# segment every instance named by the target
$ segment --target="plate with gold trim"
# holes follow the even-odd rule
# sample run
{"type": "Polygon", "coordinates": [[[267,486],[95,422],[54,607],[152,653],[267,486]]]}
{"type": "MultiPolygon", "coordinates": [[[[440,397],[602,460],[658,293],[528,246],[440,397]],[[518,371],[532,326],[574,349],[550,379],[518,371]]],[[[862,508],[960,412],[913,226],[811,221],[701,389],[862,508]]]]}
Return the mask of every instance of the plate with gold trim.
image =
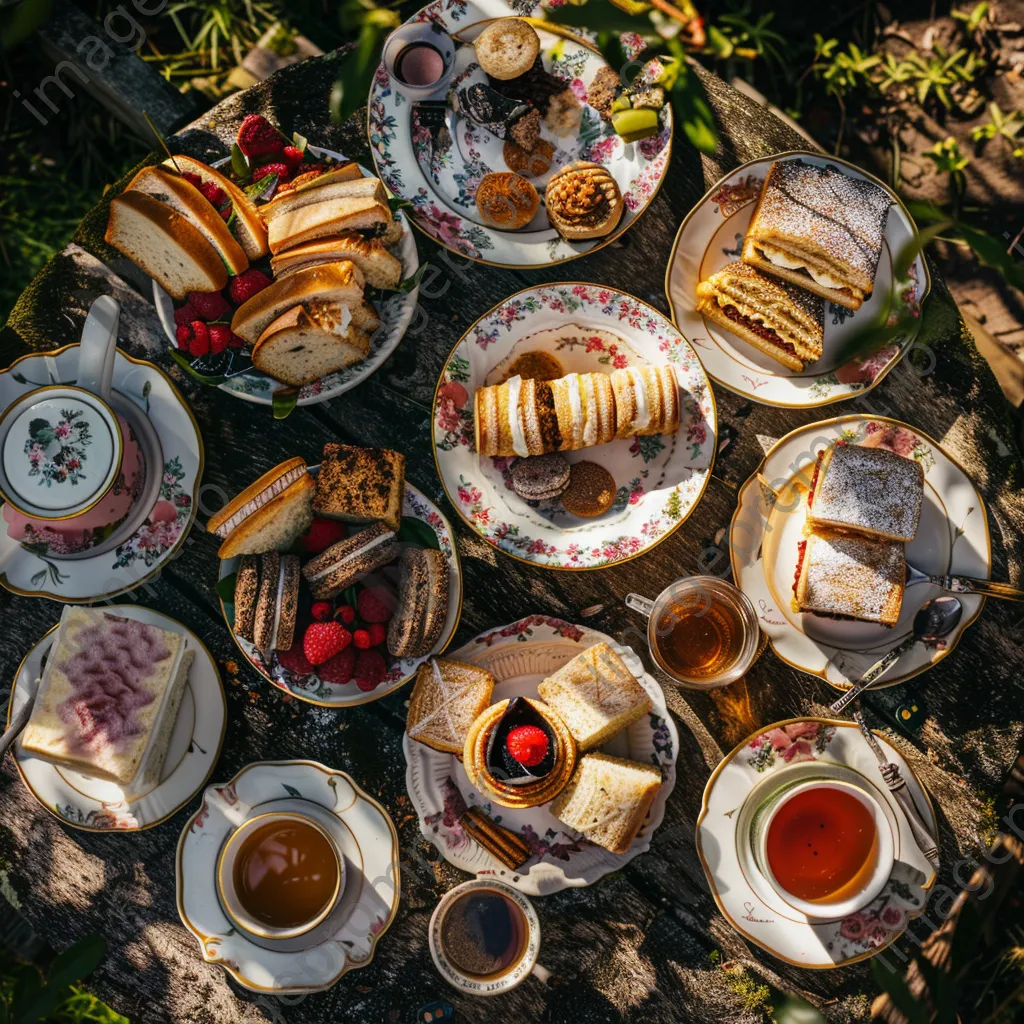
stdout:
{"type": "MultiPolygon", "coordinates": [[[[19,595],[45,597],[64,603],[92,603],[131,591],[159,572],[177,552],[191,527],[204,463],[203,441],[191,410],[167,375],[151,362],[133,358],[117,348],[115,356],[111,400],[116,411],[128,408],[128,416],[147,415],[161,451],[152,470],[160,477],[153,504],[141,525],[126,537],[96,537],[94,548],[70,553],[61,537],[47,529],[18,528],[22,535],[18,540],[9,535],[9,522],[0,523],[0,586],[19,595]]],[[[36,387],[74,383],[78,373],[78,343],[54,351],[24,356],[0,373],[0,409],[36,387]]],[[[4,505],[5,520],[13,512],[4,505]]],[[[139,436],[145,450],[145,436],[139,436]]]]}
{"type": "Polygon", "coordinates": [[[329,988],[350,970],[364,967],[372,961],[378,940],[392,923],[398,908],[400,893],[399,841],[394,825],[385,808],[361,789],[349,775],[312,761],[265,761],[247,765],[229,783],[207,787],[202,804],[183,829],[176,854],[177,908],[183,923],[198,941],[204,961],[220,966],[246,989],[278,996],[311,993],[329,988]],[[216,874],[219,854],[228,835],[249,818],[268,812],[287,812],[310,817],[328,831],[345,859],[345,887],[337,907],[322,924],[297,940],[266,940],[240,931],[227,918],[217,895],[216,874]]]}
{"type": "MultiPolygon", "coordinates": [[[[522,269],[560,264],[607,245],[626,231],[649,206],[667,175],[673,128],[671,105],[664,106],[659,134],[627,145],[585,100],[589,83],[607,62],[593,43],[559,25],[529,18],[541,40],[540,56],[546,71],[563,81],[581,103],[581,129],[561,138],[544,125],[540,134],[555,147],[551,171],[534,180],[540,194],[550,173],[579,159],[604,165],[618,185],[625,205],[618,225],[605,237],[571,242],[559,235],[549,223],[542,201],[536,217],[520,231],[498,230],[482,221],[475,205],[476,190],[485,174],[510,170],[503,160],[503,143],[485,129],[447,111],[444,126],[433,131],[419,113],[427,108],[409,100],[393,82],[383,62],[378,68],[368,100],[368,135],[377,172],[391,192],[412,204],[407,210],[412,223],[435,241],[461,256],[487,264],[522,269]]],[[[474,59],[472,41],[494,20],[509,16],[543,14],[542,6],[523,0],[436,0],[409,18],[409,22],[435,21],[456,39],[455,81],[478,81],[486,85],[487,78],[474,59]]],[[[429,98],[445,102],[449,85],[429,98]]]]}
{"type": "Polygon", "coordinates": [[[552,570],[589,570],[627,561],[652,549],[680,526],[692,512],[708,484],[716,448],[716,408],[712,390],[697,354],[664,315],[631,294],[601,285],[567,282],[522,289],[483,315],[466,332],[447,358],[434,395],[432,426],[434,456],[443,487],[454,508],[477,534],[506,554],[552,570]],[[681,424],[674,434],[637,436],[565,453],[570,462],[597,461],[613,476],[617,492],[610,508],[600,516],[582,519],[565,511],[557,500],[527,503],[510,488],[510,468],[515,459],[480,457],[474,447],[474,395],[478,388],[500,382],[511,363],[525,353],[541,352],[560,365],[562,372],[603,372],[634,365],[672,365],[680,390],[681,424]]]}
{"type": "MultiPolygon", "coordinates": [[[[967,472],[950,453],[918,429],[898,420],[854,414],[803,426],[782,438],[768,451],[757,471],[742,486],[728,533],[734,581],[753,603],[761,627],[776,654],[785,662],[844,691],[880,658],[910,635],[914,615],[924,602],[943,592],[931,583],[920,583],[905,589],[899,621],[893,627],[795,612],[792,607],[792,589],[806,514],[806,494],[811,484],[818,451],[839,442],[884,448],[919,462],[924,472],[924,497],[917,535],[906,546],[907,562],[928,575],[953,573],[989,579],[991,568],[991,546],[984,501],[967,472]]],[[[942,640],[916,644],[880,678],[875,687],[896,685],[928,669],[953,651],[965,629],[979,616],[985,599],[977,595],[960,594],[964,614],[955,630],[942,640]]]]}
{"type": "MultiPolygon", "coordinates": [[[[854,722],[822,719],[791,719],[766,726],[734,748],[717,767],[706,785],[696,831],[697,849],[715,901],[728,922],[745,937],[781,960],[806,968],[825,969],[844,966],[878,954],[902,935],[912,919],[923,912],[936,874],[917,845],[904,814],[879,775],[877,760],[854,722]],[[879,896],[866,907],[844,918],[812,921],[782,900],[756,865],[751,849],[750,826],[755,811],[776,787],[822,778],[854,784],[879,802],[893,837],[895,861],[891,876],[879,896]]],[[[883,735],[875,734],[888,759],[897,765],[917,808],[934,836],[939,831],[930,798],[908,764],[883,735]]]]}
{"type": "MultiPolygon", "coordinates": [[[[35,798],[64,824],[86,831],[101,832],[141,831],[159,825],[187,804],[206,783],[219,757],[226,726],[226,701],[216,662],[202,641],[188,627],[161,613],[135,605],[112,605],[110,613],[185,635],[187,648],[196,652],[168,749],[160,783],[148,792],[129,801],[114,783],[102,781],[56,766],[24,752],[18,739],[11,750],[22,780],[35,798]]],[[[8,723],[26,701],[42,671],[56,634],[56,625],[27,654],[16,672],[8,714],[8,723]]]]}
{"type": "Polygon", "coordinates": [[[676,236],[666,272],[665,285],[673,321],[698,352],[712,380],[756,402],[790,408],[811,408],[851,398],[875,387],[904,357],[916,339],[922,305],[930,289],[930,276],[924,259],[919,253],[910,265],[907,280],[893,281],[894,255],[916,238],[916,227],[905,206],[886,184],[844,160],[808,151],[791,151],[741,165],[714,184],[685,218],[676,236]],[[832,166],[858,179],[869,180],[889,192],[893,200],[886,222],[882,252],[871,297],[855,312],[826,300],[822,358],[798,371],[788,369],[696,311],[696,285],[738,258],[763,182],[773,162],[798,159],[816,166],[832,166]],[[904,308],[912,317],[913,328],[889,339],[879,351],[841,363],[837,357],[847,339],[866,324],[880,323],[897,308],[904,308]]]}

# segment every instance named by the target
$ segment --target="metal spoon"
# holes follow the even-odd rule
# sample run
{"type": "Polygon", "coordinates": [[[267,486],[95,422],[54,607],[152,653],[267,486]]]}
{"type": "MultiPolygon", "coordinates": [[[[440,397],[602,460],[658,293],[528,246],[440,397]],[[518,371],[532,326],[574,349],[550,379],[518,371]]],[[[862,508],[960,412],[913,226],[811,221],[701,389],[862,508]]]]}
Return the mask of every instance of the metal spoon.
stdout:
{"type": "Polygon", "coordinates": [[[0,761],[9,747],[24,729],[28,722],[35,702],[35,692],[33,692],[16,714],[12,716],[10,725],[0,737],[0,761]]]}
{"type": "Polygon", "coordinates": [[[949,634],[959,623],[962,613],[962,604],[955,596],[940,596],[925,602],[915,616],[911,635],[872,666],[855,685],[829,707],[838,714],[887,671],[889,667],[918,642],[932,642],[949,634]]]}
{"type": "Polygon", "coordinates": [[[908,564],[906,566],[906,587],[921,583],[930,583],[950,592],[982,595],[1005,600],[1024,601],[1024,589],[1015,587],[1006,583],[959,575],[928,575],[908,564]]]}

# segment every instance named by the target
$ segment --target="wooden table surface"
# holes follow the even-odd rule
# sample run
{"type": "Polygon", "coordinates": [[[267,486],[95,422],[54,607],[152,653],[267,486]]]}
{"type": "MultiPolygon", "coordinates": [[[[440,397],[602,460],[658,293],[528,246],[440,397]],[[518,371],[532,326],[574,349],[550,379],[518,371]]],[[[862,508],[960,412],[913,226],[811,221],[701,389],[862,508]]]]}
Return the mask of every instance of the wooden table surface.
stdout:
{"type": "MultiPolygon", "coordinates": [[[[441,893],[463,879],[422,837],[405,791],[402,740],[408,688],[374,703],[340,712],[286,698],[243,664],[218,609],[216,543],[201,526],[226,498],[289,455],[315,461],[326,441],[393,447],[406,453],[408,478],[443,507],[456,528],[465,578],[465,605],[456,644],[534,611],[582,622],[621,638],[638,623],[621,605],[630,589],[652,594],[680,575],[724,571],[723,537],[741,484],[756,468],[767,440],[830,415],[865,411],[905,419],[937,439],[971,471],[989,506],[994,576],[1019,581],[1024,554],[1024,500],[1018,439],[995,380],[974,347],[943,284],[936,280],[919,340],[935,357],[924,375],[899,367],[871,394],[821,410],[785,410],[758,405],[716,386],[720,447],[712,481],[690,520],[653,552],[619,567],[575,575],[534,568],[504,556],[468,530],[444,499],[432,457],[429,419],[434,388],[449,349],[474,319],[503,297],[529,284],[570,279],[619,286],[665,311],[664,266],[680,220],[714,180],[739,162],[803,145],[786,126],[709,74],[705,83],[723,135],[715,159],[701,158],[678,132],[666,185],[637,225],[615,244],[566,266],[522,273],[470,264],[417,235],[421,258],[441,268],[433,287],[420,293],[424,315],[377,374],[340,398],[274,423],[269,410],[196,385],[171,369],[202,427],[207,457],[198,520],[173,564],[128,598],[172,615],[200,634],[220,663],[228,699],[227,738],[213,778],[222,782],[253,759],[312,758],[348,772],[387,807],[399,830],[403,860],[400,912],[369,967],[352,972],[328,992],[282,1003],[240,991],[219,968],[205,964],[175,910],[174,852],[180,831],[199,799],[164,824],[142,834],[87,834],[62,826],[29,796],[8,758],[0,775],[0,884],[42,936],[58,950],[84,934],[102,933],[111,945],[108,959],[89,984],[135,1022],[407,1021],[430,1000],[447,1000],[461,1021],[750,1021],[762,1018],[744,1007],[751,981],[802,992],[834,1020],[862,1019],[874,989],[865,964],[819,973],[789,966],[741,940],[716,910],[695,851],[694,828],[706,779],[725,751],[762,725],[793,716],[823,714],[834,693],[816,678],[795,672],[767,651],[743,682],[711,694],[666,691],[681,728],[676,787],[650,851],[597,884],[536,900],[543,931],[542,961],[555,976],[547,987],[532,977],[511,994],[478,1001],[450,990],[433,968],[426,942],[427,920],[441,893]]],[[[976,848],[987,797],[997,790],[1021,743],[1024,708],[1024,630],[1020,606],[990,602],[952,656],[908,684],[872,694],[867,703],[873,725],[894,727],[894,708],[913,694],[930,713],[921,732],[893,739],[927,784],[939,809],[944,867],[936,893],[960,888],[952,870],[976,848]]],[[[146,279],[102,244],[105,201],[85,219],[75,240],[25,292],[0,342],[3,365],[29,349],[48,349],[77,340],[88,304],[99,292],[113,293],[123,304],[120,346],[172,368],[146,279]]],[[[172,148],[210,158],[223,153],[245,114],[256,110],[317,142],[369,163],[361,124],[331,127],[326,102],[339,57],[331,55],[287,68],[264,84],[228,99],[171,141],[172,148]]],[[[58,604],[0,592],[0,669],[8,680],[27,649],[58,620],[58,604]]]]}

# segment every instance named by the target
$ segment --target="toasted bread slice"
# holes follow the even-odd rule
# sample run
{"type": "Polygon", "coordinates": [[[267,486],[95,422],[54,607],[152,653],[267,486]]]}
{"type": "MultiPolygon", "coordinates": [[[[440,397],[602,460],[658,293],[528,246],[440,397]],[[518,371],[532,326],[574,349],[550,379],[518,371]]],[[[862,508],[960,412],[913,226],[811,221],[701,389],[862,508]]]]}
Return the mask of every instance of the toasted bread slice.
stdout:
{"type": "Polygon", "coordinates": [[[477,666],[446,659],[433,658],[419,667],[409,706],[407,730],[410,737],[436,750],[461,756],[470,727],[474,721],[490,704],[495,678],[490,672],[477,666]]]}
{"type": "MultiPolygon", "coordinates": [[[[305,183],[294,191],[287,191],[276,197],[264,206],[262,211],[269,226],[280,216],[293,213],[305,207],[323,203],[338,205],[345,200],[368,197],[387,203],[387,194],[378,178],[361,176],[360,172],[354,177],[341,177],[318,184],[319,178],[305,183]]],[[[348,165],[354,167],[358,173],[357,165],[348,165]]]]}
{"type": "Polygon", "coordinates": [[[236,217],[232,229],[244,252],[250,260],[256,260],[269,253],[266,228],[256,203],[231,179],[214,168],[189,156],[179,154],[165,161],[163,165],[183,172],[198,174],[204,180],[213,181],[229,195],[236,217]]]}
{"type": "Polygon", "coordinates": [[[309,527],[312,521],[312,499],[316,484],[308,472],[270,500],[255,508],[238,523],[220,546],[217,556],[223,560],[242,554],[255,554],[273,551],[286,551],[309,527]]]}
{"type": "Polygon", "coordinates": [[[392,216],[386,201],[370,196],[359,196],[354,198],[318,202],[278,216],[270,224],[268,235],[271,252],[276,254],[301,244],[349,231],[357,231],[371,237],[383,235],[392,223],[392,216]]]}
{"type": "Polygon", "coordinates": [[[369,286],[374,288],[395,289],[401,281],[402,267],[400,261],[387,251],[380,239],[367,239],[355,232],[345,232],[340,235],[311,242],[289,249],[271,259],[271,267],[274,277],[278,279],[295,270],[316,265],[344,260],[350,260],[360,268],[369,286]]]}
{"type": "Polygon", "coordinates": [[[175,299],[184,299],[189,291],[218,291],[227,284],[228,271],[213,245],[185,216],[144,192],[127,191],[111,201],[105,241],[128,257],[175,299]]]}
{"type": "Polygon", "coordinates": [[[229,501],[207,521],[206,530],[223,540],[249,515],[270,501],[308,473],[305,461],[300,457],[293,457],[264,473],[260,478],[229,501]]]}

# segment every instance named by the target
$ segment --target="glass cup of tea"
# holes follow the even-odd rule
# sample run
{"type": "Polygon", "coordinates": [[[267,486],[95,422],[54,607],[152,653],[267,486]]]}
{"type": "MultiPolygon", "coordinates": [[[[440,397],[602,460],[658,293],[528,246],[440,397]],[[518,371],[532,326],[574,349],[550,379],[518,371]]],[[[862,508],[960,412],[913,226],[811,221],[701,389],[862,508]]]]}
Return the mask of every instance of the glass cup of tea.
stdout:
{"type": "Polygon", "coordinates": [[[481,996],[497,995],[515,988],[533,972],[546,982],[550,974],[537,961],[540,945],[540,925],[535,910],[529,900],[515,889],[499,881],[475,879],[457,886],[442,897],[431,917],[428,933],[430,951],[437,969],[450,984],[466,993],[481,996]]]}
{"type": "Polygon", "coordinates": [[[732,584],[713,576],[693,576],[672,583],[653,600],[634,593],[627,594],[626,606],[648,617],[648,644],[652,657],[660,669],[681,685],[695,689],[710,689],[727,685],[741,678],[756,660],[762,648],[762,639],[756,613],[748,598],[732,584]]]}

